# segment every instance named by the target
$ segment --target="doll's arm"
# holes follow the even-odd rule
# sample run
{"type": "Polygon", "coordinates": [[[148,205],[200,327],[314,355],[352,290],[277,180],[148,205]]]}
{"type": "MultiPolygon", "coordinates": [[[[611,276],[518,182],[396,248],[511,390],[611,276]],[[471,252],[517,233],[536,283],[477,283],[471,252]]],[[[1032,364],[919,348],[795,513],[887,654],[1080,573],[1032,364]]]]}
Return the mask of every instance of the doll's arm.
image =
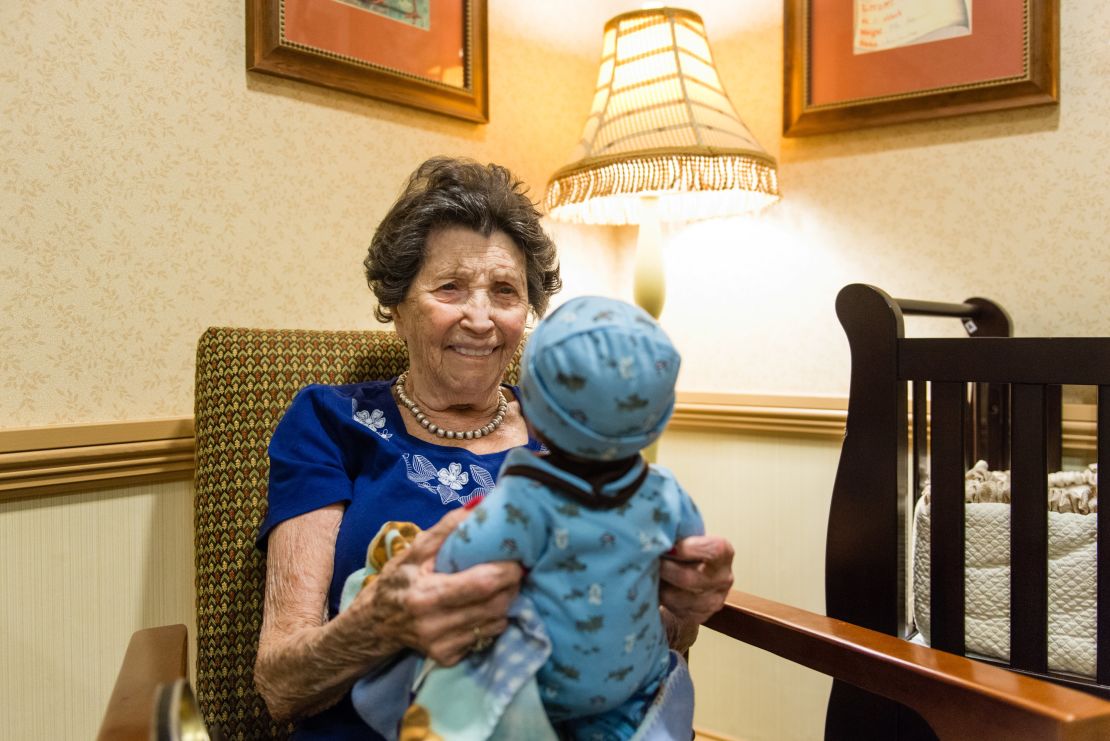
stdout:
{"type": "Polygon", "coordinates": [[[519,561],[526,569],[533,566],[544,545],[546,530],[543,497],[529,490],[536,483],[520,477],[504,476],[494,491],[484,499],[443,543],[436,558],[436,570],[444,572],[457,572],[480,563],[509,560],[519,561]]]}

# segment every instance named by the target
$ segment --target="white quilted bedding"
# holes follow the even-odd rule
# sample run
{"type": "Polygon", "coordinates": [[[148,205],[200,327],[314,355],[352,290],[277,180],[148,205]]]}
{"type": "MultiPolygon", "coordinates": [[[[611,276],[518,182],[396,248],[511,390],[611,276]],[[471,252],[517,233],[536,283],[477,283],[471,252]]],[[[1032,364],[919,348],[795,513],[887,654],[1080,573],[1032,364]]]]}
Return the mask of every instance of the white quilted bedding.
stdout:
{"type": "MultiPolygon", "coordinates": [[[[1050,474],[1048,597],[1048,669],[1090,676],[1095,672],[1095,558],[1097,517],[1091,516],[1097,509],[1097,470],[1050,474]]],[[[982,461],[967,473],[966,536],[966,644],[967,652],[1009,660],[1010,571],[1009,560],[1010,537],[1009,472],[989,472],[982,461]]],[[[929,553],[930,507],[927,487],[915,508],[912,562],[913,574],[913,613],[918,631],[929,641],[929,553]]]]}

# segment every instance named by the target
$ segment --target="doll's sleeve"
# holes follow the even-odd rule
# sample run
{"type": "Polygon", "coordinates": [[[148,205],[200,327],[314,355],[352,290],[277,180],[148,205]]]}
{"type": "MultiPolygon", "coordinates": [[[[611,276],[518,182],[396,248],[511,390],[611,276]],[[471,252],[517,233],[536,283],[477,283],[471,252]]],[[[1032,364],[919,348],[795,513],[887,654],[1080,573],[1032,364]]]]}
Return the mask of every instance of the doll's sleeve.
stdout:
{"type": "Polygon", "coordinates": [[[437,554],[436,569],[442,572],[457,572],[480,563],[507,560],[519,561],[525,568],[531,568],[542,551],[546,540],[546,519],[543,504],[545,498],[527,490],[535,485],[530,480],[515,476],[503,476],[495,488],[446,539],[437,554]]]}
{"type": "Polygon", "coordinates": [[[674,484],[678,491],[679,499],[679,514],[676,535],[676,540],[691,536],[701,535],[705,533],[704,523],[697,507],[693,500],[685,490],[675,480],[674,484]]]}

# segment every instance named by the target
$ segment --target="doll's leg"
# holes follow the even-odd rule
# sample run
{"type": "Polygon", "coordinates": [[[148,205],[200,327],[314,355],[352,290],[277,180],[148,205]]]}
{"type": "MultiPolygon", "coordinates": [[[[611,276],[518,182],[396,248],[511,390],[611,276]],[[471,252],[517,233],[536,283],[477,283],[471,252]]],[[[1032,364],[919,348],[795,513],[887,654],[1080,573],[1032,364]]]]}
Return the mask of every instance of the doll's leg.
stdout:
{"type": "Polygon", "coordinates": [[[622,705],[599,714],[584,716],[559,723],[556,727],[561,738],[577,741],[624,741],[632,737],[638,730],[658,690],[659,682],[655,681],[645,688],[638,691],[622,705]]]}

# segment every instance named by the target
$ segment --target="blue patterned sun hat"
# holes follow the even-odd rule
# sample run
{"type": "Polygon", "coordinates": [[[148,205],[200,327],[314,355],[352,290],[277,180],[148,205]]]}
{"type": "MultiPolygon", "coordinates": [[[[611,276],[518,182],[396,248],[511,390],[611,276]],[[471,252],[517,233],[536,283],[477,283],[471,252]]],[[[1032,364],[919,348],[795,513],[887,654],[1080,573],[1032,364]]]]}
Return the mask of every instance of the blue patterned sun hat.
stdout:
{"type": "Polygon", "coordinates": [[[569,300],[541,322],[528,340],[522,360],[519,385],[524,413],[541,436],[564,452],[595,460],[611,460],[629,457],[653,442],[662,432],[674,408],[674,386],[681,358],[659,324],[642,309],[615,299],[590,296],[569,300]]]}

